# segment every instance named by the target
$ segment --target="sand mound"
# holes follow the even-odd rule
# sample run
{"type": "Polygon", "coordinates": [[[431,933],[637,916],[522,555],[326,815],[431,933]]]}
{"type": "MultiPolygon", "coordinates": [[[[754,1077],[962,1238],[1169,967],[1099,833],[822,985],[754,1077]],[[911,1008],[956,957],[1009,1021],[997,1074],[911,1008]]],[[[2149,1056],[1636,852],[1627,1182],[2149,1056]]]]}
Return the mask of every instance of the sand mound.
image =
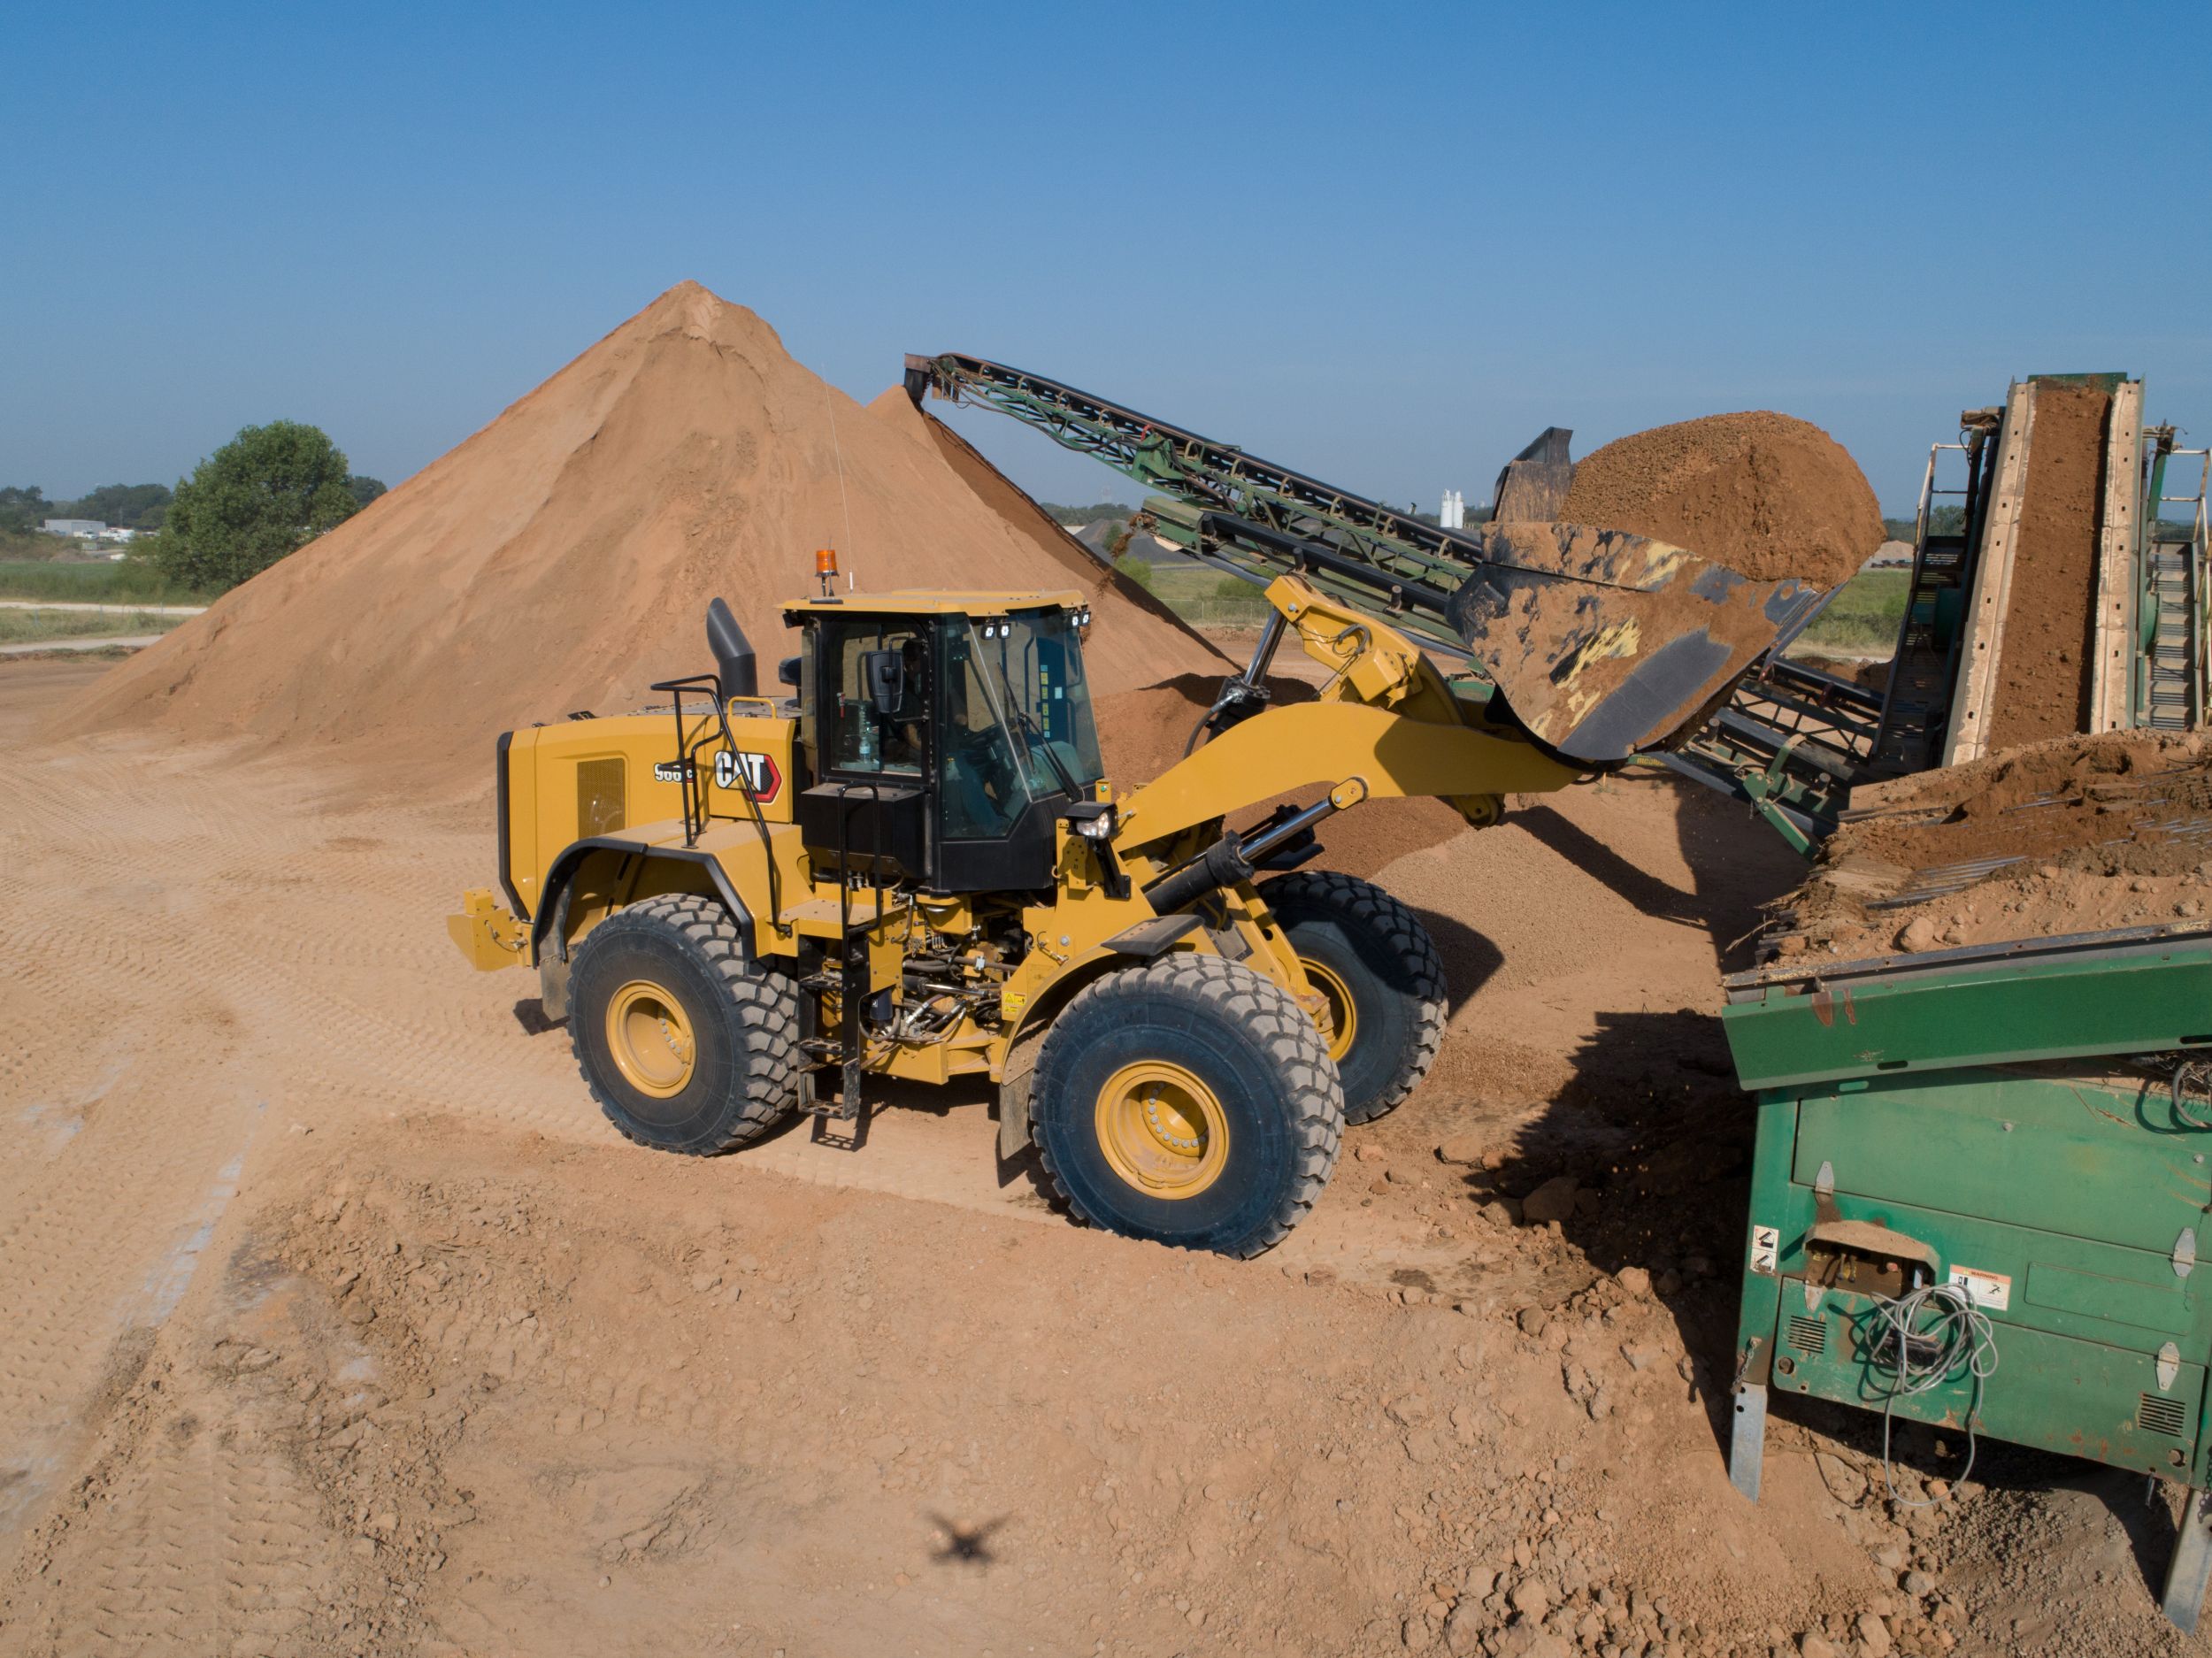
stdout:
{"type": "Polygon", "coordinates": [[[346,524],[227,596],[205,614],[112,671],[68,721],[72,730],[154,724],[194,739],[242,734],[407,758],[410,783],[485,759],[496,732],[576,710],[623,710],[651,700],[650,682],[710,667],[702,632],[704,604],[718,593],[730,601],[766,666],[788,649],[777,603],[810,586],[813,548],[834,544],[863,587],[1082,587],[1096,613],[1089,656],[1095,686],[1107,694],[1219,664],[1204,641],[1136,602],[1077,549],[1058,553],[1026,522],[1011,522],[952,470],[926,426],[876,418],[793,360],[762,319],[688,282],[669,291],[469,439],[346,524]]]}
{"type": "MultiPolygon", "coordinates": [[[[1182,758],[1192,733],[1210,707],[1220,685],[1219,674],[1193,673],[1144,688],[1101,698],[1097,710],[1102,754],[1110,780],[1124,791],[1148,782],[1182,758]]],[[[1324,848],[1314,865],[1369,878],[1402,856],[1440,844],[1468,829],[1461,816],[1438,799],[1373,800],[1331,818],[1319,832],[1324,848]]],[[[1268,681],[1276,702],[1291,703],[1314,701],[1316,687],[1300,680],[1280,677],[1268,681]]],[[[1230,817],[1232,827],[1244,828],[1271,812],[1278,800],[1268,800],[1230,817]]],[[[1319,798],[1323,790],[1313,788],[1278,798],[1303,805],[1319,798]]]]}
{"type": "Polygon", "coordinates": [[[1818,426],[1779,413],[1756,411],[1715,416],[1652,428],[1604,446],[1577,464],[1563,516],[1570,522],[1626,530],[1674,543],[1761,581],[1797,577],[1819,588],[1833,587],[1849,578],[1879,548],[1885,534],[1876,496],[1850,454],[1818,426]]]}
{"type": "Polygon", "coordinates": [[[1847,958],[2135,925],[2192,921],[2206,915],[2212,894],[2212,841],[2201,831],[2212,802],[2212,746],[2201,736],[2177,737],[2133,731],[2052,741],[1961,767],[1923,773],[1881,787],[1876,814],[1847,824],[1826,842],[1815,874],[1782,905],[1791,933],[1783,940],[1783,954],[1823,953],[1847,958]],[[1893,903],[1947,886],[1922,902],[1893,903]]]}

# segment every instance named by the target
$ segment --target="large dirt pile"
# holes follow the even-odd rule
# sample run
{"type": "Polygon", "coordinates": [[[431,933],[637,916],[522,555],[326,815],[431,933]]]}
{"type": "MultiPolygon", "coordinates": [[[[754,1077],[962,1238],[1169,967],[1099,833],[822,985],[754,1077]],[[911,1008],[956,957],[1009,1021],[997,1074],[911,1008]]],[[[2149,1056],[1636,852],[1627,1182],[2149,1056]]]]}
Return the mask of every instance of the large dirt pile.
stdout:
{"type": "Polygon", "coordinates": [[[1878,549],[1885,536],[1877,497],[1851,456],[1822,429],[1804,421],[1768,411],[1713,416],[1661,426],[1616,440],[1578,464],[1562,515],[1567,521],[1632,532],[1671,542],[1763,582],[1795,577],[1824,590],[1846,581],[1878,549]]]}
{"type": "Polygon", "coordinates": [[[774,330],[752,312],[688,282],[669,291],[470,438],[349,522],[227,596],[207,613],[113,671],[68,720],[73,729],[157,725],[190,738],[252,735],[408,758],[411,787],[455,762],[482,759],[495,732],[579,709],[626,710],[650,699],[650,682],[708,668],[703,610],[716,594],[728,598],[765,664],[787,650],[778,603],[810,587],[813,548],[834,544],[863,587],[1082,587],[1097,617],[1089,655],[1095,685],[1106,694],[1218,665],[1215,653],[1071,546],[1063,550],[983,499],[950,466],[922,423],[879,419],[788,357],[774,330]]]}
{"type": "Polygon", "coordinates": [[[2134,731],[2049,741],[1961,767],[1926,772],[1882,787],[1874,814],[1847,824],[1826,842],[1815,874],[1783,903],[1782,955],[1825,954],[1848,958],[2129,926],[2200,924],[2212,905],[2212,841],[2204,832],[2212,802],[2212,748],[2202,736],[2177,737],[2134,731]]]}
{"type": "Polygon", "coordinates": [[[2032,431],[1998,671],[2000,687],[1990,714],[1989,746],[2001,748],[2082,731],[2087,724],[2106,423],[2112,395],[2103,386],[2036,383],[2032,431]]]}

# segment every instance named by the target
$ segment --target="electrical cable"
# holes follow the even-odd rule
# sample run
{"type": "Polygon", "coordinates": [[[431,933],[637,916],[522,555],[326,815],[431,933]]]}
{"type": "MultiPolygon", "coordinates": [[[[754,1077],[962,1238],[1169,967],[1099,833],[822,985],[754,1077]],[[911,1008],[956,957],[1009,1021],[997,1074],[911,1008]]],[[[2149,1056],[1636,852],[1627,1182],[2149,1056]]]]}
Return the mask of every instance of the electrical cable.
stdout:
{"type": "Polygon", "coordinates": [[[1893,1347],[1893,1381],[1883,1406],[1883,1470],[1889,1499],[1900,1508],[1932,1508],[1934,1502],[1907,1500],[1899,1495],[1893,1478],[1891,1441],[1895,1401],[1931,1393],[1963,1363],[1971,1378],[1971,1394],[1966,1423],[1969,1455],[1957,1480],[1970,1477],[1978,1450],[1975,1426],[1986,1380],[1997,1369],[1999,1355],[1991,1323],[1962,1286],[1946,1283],[1923,1286],[1895,1300],[1874,1297],[1875,1311],[1883,1329],[1872,1353],[1873,1369],[1884,1369],[1885,1357],[1893,1347]],[[1923,1315],[1932,1315],[1932,1322],[1920,1328],[1923,1315]]]}
{"type": "Polygon", "coordinates": [[[2185,1101],[2212,1093],[2212,1063],[2201,1058],[2182,1058],[2176,1063],[2171,1074],[2170,1091],[2173,1117],[2185,1127],[2200,1131],[2212,1128],[2212,1122],[2193,1114],[2185,1101]]]}

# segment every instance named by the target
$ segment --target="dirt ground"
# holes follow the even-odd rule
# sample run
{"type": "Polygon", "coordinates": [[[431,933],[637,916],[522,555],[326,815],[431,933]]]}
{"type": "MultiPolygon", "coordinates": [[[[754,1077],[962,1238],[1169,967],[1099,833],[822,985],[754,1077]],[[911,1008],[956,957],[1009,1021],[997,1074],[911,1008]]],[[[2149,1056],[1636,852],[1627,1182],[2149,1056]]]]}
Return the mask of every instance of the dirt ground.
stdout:
{"type": "Polygon", "coordinates": [[[1581,786],[1397,859],[1379,878],[1429,917],[1453,976],[1453,1023],[1437,1077],[1394,1117],[1359,1130],[1311,1222],[1256,1263],[1188,1256],[1074,1228],[1048,1209],[1025,1167],[998,1168],[984,1094],[899,1092],[856,1155],[784,1136],[703,1163],[630,1148],[600,1122],[523,974],[472,974],[445,939],[442,913],[490,870],[488,802],[131,731],[47,743],[39,734],[101,664],[0,664],[0,902],[13,964],[0,999],[0,1653],[986,1654],[2174,1654],[2188,1648],[2155,1616],[2171,1513],[2087,1465],[1985,1448],[1974,1485],[1947,1488],[1961,1447],[1909,1438],[1899,1478],[1936,1504],[1894,1520],[1881,1501],[1877,1424],[1840,1412],[1778,1420],[1758,1508],[1729,1488],[1720,1454],[1749,1126],[1712,1014],[1723,952],[1803,871],[1730,802],[1664,779],[1581,786]],[[1518,1200],[1560,1175],[1577,1184],[1563,1220],[1522,1225],[1518,1200]]]}

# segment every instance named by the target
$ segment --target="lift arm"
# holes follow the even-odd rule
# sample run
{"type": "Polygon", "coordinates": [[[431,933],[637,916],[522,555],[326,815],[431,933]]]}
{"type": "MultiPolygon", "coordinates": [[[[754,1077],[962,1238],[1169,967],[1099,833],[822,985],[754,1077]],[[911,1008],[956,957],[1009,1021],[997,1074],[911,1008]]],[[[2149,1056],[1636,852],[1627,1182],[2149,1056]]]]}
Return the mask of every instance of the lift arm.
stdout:
{"type": "Polygon", "coordinates": [[[1311,785],[1326,785],[1331,794],[1313,810],[1318,817],[1373,798],[1432,796],[1446,800],[1478,827],[1497,820],[1505,794],[1548,792],[1574,781],[1585,770],[1559,761],[1511,726],[1491,725],[1483,695],[1460,695],[1405,634],[1326,597],[1302,578],[1285,575],[1265,589],[1276,613],[1241,683],[1263,684],[1269,657],[1281,641],[1294,633],[1309,656],[1333,671],[1317,702],[1266,708],[1263,695],[1233,703],[1225,730],[1122,802],[1116,840],[1129,849],[1156,846],[1194,827],[1311,785]]]}

